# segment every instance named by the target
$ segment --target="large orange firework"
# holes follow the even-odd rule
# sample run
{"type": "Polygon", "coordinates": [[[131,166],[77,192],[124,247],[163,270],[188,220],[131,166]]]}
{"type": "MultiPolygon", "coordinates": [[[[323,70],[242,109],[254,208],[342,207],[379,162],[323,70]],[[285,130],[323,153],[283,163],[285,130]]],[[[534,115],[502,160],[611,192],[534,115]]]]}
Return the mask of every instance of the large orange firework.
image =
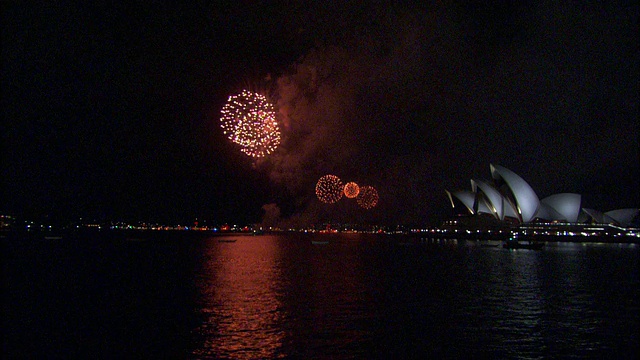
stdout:
{"type": "Polygon", "coordinates": [[[344,187],[344,195],[348,198],[354,198],[358,196],[360,190],[358,184],[354,182],[348,182],[344,187]]]}
{"type": "Polygon", "coordinates": [[[370,186],[362,186],[359,193],[356,198],[357,204],[366,209],[370,209],[376,206],[378,202],[379,198],[378,192],[374,187],[370,186]]]}
{"type": "Polygon", "coordinates": [[[320,201],[330,204],[334,203],[338,201],[342,198],[344,192],[344,188],[342,182],[338,176],[332,175],[325,175],[320,178],[317,183],[315,189],[316,195],[320,201]]]}
{"type": "Polygon", "coordinates": [[[262,95],[245,90],[239,94],[230,96],[227,102],[221,110],[221,126],[225,135],[232,141],[242,147],[241,151],[252,157],[263,157],[273,152],[277,148],[280,143],[280,134],[279,127],[277,123],[273,105],[262,95]]]}

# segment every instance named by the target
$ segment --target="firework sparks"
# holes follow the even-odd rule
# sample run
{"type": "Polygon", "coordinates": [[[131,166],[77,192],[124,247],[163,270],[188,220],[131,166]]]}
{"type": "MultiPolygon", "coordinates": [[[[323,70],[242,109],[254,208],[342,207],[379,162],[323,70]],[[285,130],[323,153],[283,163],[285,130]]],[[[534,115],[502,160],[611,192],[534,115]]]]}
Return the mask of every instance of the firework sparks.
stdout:
{"type": "Polygon", "coordinates": [[[378,202],[379,198],[378,192],[374,187],[370,186],[364,186],[360,187],[360,191],[356,198],[357,204],[366,209],[370,209],[376,206],[378,202]]]}
{"type": "Polygon", "coordinates": [[[277,148],[280,143],[280,132],[276,119],[273,105],[263,96],[259,94],[244,90],[240,94],[230,96],[227,102],[221,110],[221,126],[225,135],[232,141],[242,147],[241,151],[252,157],[263,157],[273,152],[277,148]]]}
{"type": "Polygon", "coordinates": [[[359,195],[360,189],[357,183],[353,182],[349,182],[345,185],[344,190],[344,195],[348,198],[355,198],[359,195]]]}
{"type": "Polygon", "coordinates": [[[342,181],[337,176],[333,175],[325,175],[319,179],[316,185],[316,194],[319,200],[325,203],[331,204],[336,202],[340,200],[344,194],[342,181]]]}

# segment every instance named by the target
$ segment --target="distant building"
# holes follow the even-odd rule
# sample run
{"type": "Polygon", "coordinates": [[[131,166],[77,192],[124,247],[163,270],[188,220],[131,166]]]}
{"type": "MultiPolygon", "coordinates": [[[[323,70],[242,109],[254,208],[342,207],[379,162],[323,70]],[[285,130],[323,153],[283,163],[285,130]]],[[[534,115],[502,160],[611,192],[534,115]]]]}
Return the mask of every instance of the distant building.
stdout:
{"type": "Polygon", "coordinates": [[[582,224],[594,224],[609,225],[614,227],[629,228],[640,213],[640,209],[636,208],[620,209],[604,212],[582,207],[580,194],[570,193],[562,193],[549,196],[540,200],[537,194],[528,183],[515,173],[505,167],[491,164],[490,167],[492,180],[488,181],[471,179],[471,190],[451,191],[445,190],[453,208],[464,206],[468,215],[460,219],[468,224],[477,223],[473,218],[477,217],[486,218],[482,223],[498,226],[528,228],[536,224],[567,224],[577,225],[582,224]]]}

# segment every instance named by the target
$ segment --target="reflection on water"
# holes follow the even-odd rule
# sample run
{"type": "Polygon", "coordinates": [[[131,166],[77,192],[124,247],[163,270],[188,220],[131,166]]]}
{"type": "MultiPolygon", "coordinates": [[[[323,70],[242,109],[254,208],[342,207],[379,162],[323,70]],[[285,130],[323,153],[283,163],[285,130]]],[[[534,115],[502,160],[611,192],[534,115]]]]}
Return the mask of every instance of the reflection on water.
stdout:
{"type": "Polygon", "coordinates": [[[640,343],[637,330],[640,325],[640,248],[635,245],[548,243],[542,251],[508,250],[472,241],[421,241],[415,238],[349,234],[322,236],[325,245],[313,245],[314,235],[287,234],[225,238],[236,242],[222,242],[220,237],[201,239],[175,233],[152,234],[145,242],[122,241],[108,237],[62,242],[16,239],[6,243],[6,307],[4,355],[8,358],[294,358],[298,359],[477,358],[638,358],[640,343]]]}
{"type": "Polygon", "coordinates": [[[371,342],[370,333],[375,313],[370,293],[372,286],[365,281],[372,279],[362,267],[362,260],[354,250],[360,243],[356,239],[325,236],[322,240],[331,239],[330,245],[314,245],[308,236],[262,236],[258,237],[238,237],[236,242],[230,243],[210,239],[198,278],[201,312],[204,317],[201,326],[194,330],[202,340],[200,346],[192,354],[201,357],[245,359],[294,357],[311,358],[323,358],[333,353],[354,356],[367,350],[363,345],[371,342]]]}
{"type": "MultiPolygon", "coordinates": [[[[253,238],[238,237],[236,242],[220,242],[206,248],[205,260],[197,283],[201,293],[201,310],[205,318],[204,322],[196,331],[204,337],[203,347],[195,351],[194,355],[220,358],[231,357],[237,359],[275,358],[275,351],[282,345],[285,330],[281,327],[280,296],[281,287],[278,283],[280,277],[278,264],[279,260],[279,250],[277,242],[268,237],[253,238]]],[[[214,242],[219,241],[214,237],[208,241],[214,242]]]]}
{"type": "Polygon", "coordinates": [[[544,251],[506,250],[499,247],[485,247],[463,242],[430,242],[392,241],[387,238],[355,235],[325,236],[328,245],[313,245],[310,237],[298,235],[256,237],[239,237],[235,243],[223,243],[211,238],[205,249],[205,259],[198,275],[202,324],[194,331],[202,339],[193,356],[216,358],[412,358],[418,356],[463,357],[469,354],[502,358],[538,358],[552,354],[563,357],[597,358],[608,353],[623,357],[638,350],[636,335],[630,335],[638,322],[638,314],[631,315],[612,309],[608,301],[624,304],[628,310],[637,307],[638,263],[638,252],[627,247],[618,253],[615,246],[548,245],[544,251]],[[629,268],[616,270],[616,261],[629,268]]]}

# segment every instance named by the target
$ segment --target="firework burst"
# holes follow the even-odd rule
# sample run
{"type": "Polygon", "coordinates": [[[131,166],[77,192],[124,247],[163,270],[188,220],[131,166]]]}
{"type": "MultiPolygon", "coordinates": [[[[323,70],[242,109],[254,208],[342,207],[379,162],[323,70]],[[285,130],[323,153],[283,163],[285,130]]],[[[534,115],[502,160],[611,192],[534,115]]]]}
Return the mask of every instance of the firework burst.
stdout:
{"type": "Polygon", "coordinates": [[[344,195],[348,198],[353,198],[357,197],[360,191],[358,184],[354,182],[348,182],[344,187],[344,195]]]}
{"type": "Polygon", "coordinates": [[[370,186],[364,186],[360,187],[360,191],[356,198],[358,205],[366,209],[370,209],[376,206],[378,202],[379,198],[378,192],[374,187],[370,186]]]}
{"type": "Polygon", "coordinates": [[[342,181],[337,176],[333,175],[325,175],[320,178],[317,183],[315,189],[316,195],[320,201],[326,203],[331,204],[336,202],[340,200],[344,193],[344,187],[342,181]]]}
{"type": "Polygon", "coordinates": [[[280,134],[279,127],[277,123],[273,105],[262,95],[245,90],[239,94],[230,96],[227,102],[221,110],[221,126],[225,135],[232,141],[242,147],[241,150],[246,154],[253,157],[263,157],[273,152],[277,148],[280,143],[280,134]]]}

